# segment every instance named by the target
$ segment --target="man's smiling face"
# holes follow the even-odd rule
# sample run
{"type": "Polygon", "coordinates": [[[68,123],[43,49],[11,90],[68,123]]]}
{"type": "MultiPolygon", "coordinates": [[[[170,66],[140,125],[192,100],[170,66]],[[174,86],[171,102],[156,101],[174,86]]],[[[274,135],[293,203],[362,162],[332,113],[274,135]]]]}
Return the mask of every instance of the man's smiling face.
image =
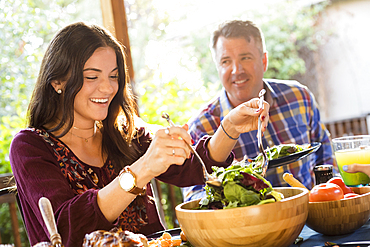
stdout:
{"type": "Polygon", "coordinates": [[[267,68],[267,53],[262,53],[252,36],[250,42],[249,42],[243,38],[226,38],[222,36],[218,40],[215,49],[215,60],[218,73],[223,85],[227,92],[228,97],[231,103],[234,107],[253,98],[257,97],[259,92],[263,87],[263,75],[267,68]]]}

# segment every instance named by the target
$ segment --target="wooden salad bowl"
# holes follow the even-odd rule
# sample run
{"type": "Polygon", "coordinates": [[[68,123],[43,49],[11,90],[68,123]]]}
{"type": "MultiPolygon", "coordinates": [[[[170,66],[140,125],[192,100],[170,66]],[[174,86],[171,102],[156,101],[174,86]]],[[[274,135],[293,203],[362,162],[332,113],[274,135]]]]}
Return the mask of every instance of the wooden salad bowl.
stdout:
{"type": "Polygon", "coordinates": [[[309,198],[307,189],[292,187],[280,187],[273,189],[284,194],[285,199],[278,202],[268,204],[251,206],[230,209],[208,210],[193,210],[198,206],[199,200],[183,203],[179,205],[175,208],[178,221],[189,242],[196,247],[208,247],[247,246],[288,246],[296,240],[305,224],[308,214],[308,204],[309,198]]]}
{"type": "Polygon", "coordinates": [[[336,201],[318,202],[309,202],[309,212],[306,225],[317,232],[327,235],[341,235],[353,232],[365,224],[369,220],[370,214],[370,185],[358,188],[352,188],[355,193],[360,194],[360,196],[336,201]]]}

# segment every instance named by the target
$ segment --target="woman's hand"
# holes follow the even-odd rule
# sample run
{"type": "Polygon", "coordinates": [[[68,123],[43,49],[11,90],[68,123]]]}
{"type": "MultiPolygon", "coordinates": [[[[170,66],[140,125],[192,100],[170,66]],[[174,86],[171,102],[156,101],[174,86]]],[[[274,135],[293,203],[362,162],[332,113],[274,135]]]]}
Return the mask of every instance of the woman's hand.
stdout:
{"type": "Polygon", "coordinates": [[[262,125],[262,131],[266,130],[268,124],[269,114],[268,115],[270,105],[265,101],[263,102],[264,106],[264,109],[259,109],[259,98],[254,98],[249,101],[239,105],[228,113],[223,120],[223,127],[227,126],[230,131],[234,131],[239,134],[247,132],[258,129],[258,117],[262,118],[261,119],[262,125]]]}
{"type": "Polygon", "coordinates": [[[370,164],[353,164],[349,165],[345,165],[341,168],[346,172],[353,173],[358,172],[362,172],[366,174],[370,177],[370,164]]]}
{"type": "Polygon", "coordinates": [[[170,165],[182,165],[186,159],[190,157],[191,152],[185,141],[188,143],[191,143],[191,138],[187,131],[187,127],[174,126],[163,129],[158,130],[155,135],[149,147],[144,156],[143,155],[144,160],[143,164],[146,170],[154,177],[158,176],[166,171],[170,165]]]}
{"type": "MultiPolygon", "coordinates": [[[[191,143],[191,138],[187,131],[187,126],[181,127],[177,126],[158,130],[155,135],[145,154],[130,166],[130,170],[136,175],[136,186],[143,189],[153,178],[163,173],[172,165],[182,165],[187,158],[190,157],[190,150],[184,141],[191,143]]],[[[125,191],[120,187],[119,178],[118,176],[115,180],[103,188],[98,191],[98,203],[105,217],[111,222],[113,222],[131,202],[135,197],[135,195],[125,191]]]]}

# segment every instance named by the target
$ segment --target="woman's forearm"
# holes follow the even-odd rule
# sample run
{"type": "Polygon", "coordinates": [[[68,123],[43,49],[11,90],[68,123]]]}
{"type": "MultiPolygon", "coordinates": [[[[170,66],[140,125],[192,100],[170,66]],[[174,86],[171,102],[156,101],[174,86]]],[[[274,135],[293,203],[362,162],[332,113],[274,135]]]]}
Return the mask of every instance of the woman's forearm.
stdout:
{"type": "MultiPolygon", "coordinates": [[[[100,209],[103,214],[109,222],[114,222],[118,217],[135,198],[135,195],[122,189],[119,182],[119,175],[113,181],[103,188],[98,192],[97,201],[100,209]]],[[[143,158],[141,158],[131,165],[130,166],[130,170],[135,174],[136,178],[136,186],[140,188],[146,187],[147,183],[151,180],[152,176],[146,172],[145,168],[143,168],[143,158]]]]}

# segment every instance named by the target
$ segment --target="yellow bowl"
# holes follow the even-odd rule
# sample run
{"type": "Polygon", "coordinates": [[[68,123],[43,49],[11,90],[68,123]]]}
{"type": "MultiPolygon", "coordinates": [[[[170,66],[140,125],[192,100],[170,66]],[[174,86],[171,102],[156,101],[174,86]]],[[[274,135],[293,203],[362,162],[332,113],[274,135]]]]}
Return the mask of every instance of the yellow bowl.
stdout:
{"type": "Polygon", "coordinates": [[[365,224],[369,220],[370,214],[370,185],[358,188],[354,187],[353,189],[355,193],[360,194],[360,196],[336,201],[318,202],[309,202],[309,212],[306,225],[317,232],[327,235],[341,235],[353,232],[365,224]]]}
{"type": "Polygon", "coordinates": [[[285,198],[281,201],[269,204],[219,210],[191,210],[198,206],[199,200],[183,203],[175,207],[178,221],[187,238],[193,246],[209,247],[246,246],[288,246],[294,242],[300,233],[306,221],[308,213],[308,190],[294,187],[281,187],[273,189],[284,194],[285,198]]]}

